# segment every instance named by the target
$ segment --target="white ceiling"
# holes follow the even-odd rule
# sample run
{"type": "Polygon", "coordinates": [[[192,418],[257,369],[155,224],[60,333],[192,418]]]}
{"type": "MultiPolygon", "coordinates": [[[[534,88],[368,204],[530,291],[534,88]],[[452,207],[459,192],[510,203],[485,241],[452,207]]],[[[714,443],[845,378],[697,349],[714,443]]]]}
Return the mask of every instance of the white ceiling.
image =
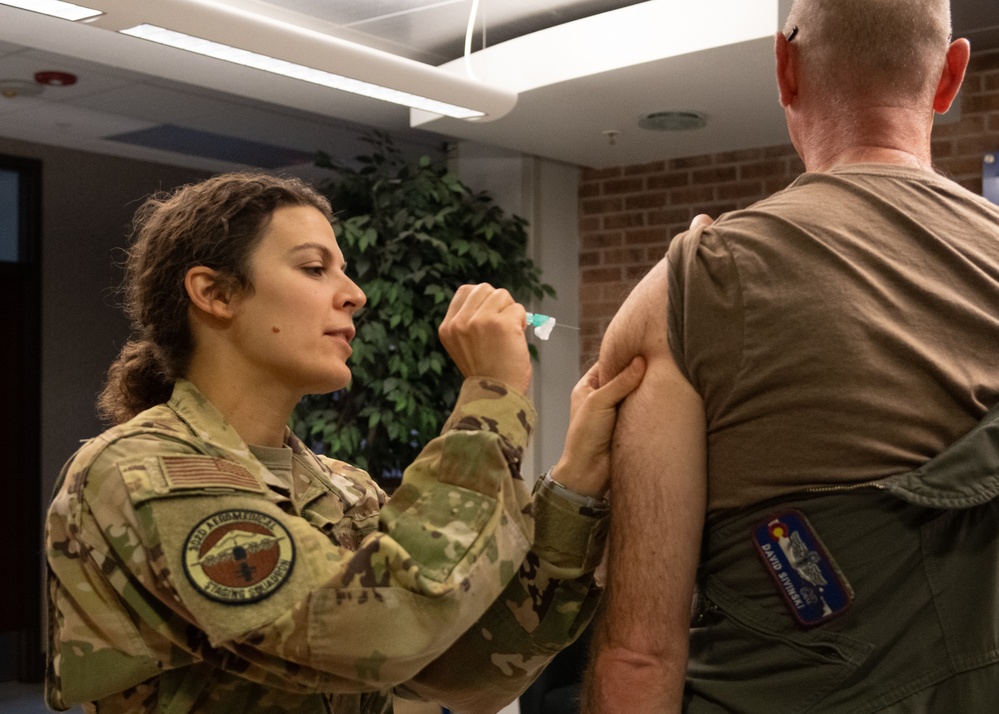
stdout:
{"type": "MultiPolygon", "coordinates": [[[[435,121],[426,129],[410,129],[408,109],[157,46],[103,29],[0,6],[0,79],[31,80],[37,71],[59,70],[79,76],[76,85],[48,88],[36,97],[0,98],[0,136],[218,171],[259,164],[309,176],[312,154],[319,149],[346,159],[366,150],[359,140],[369,126],[389,131],[410,151],[437,151],[450,139],[467,139],[579,165],[601,167],[783,143],[787,141],[772,75],[772,40],[762,39],[627,68],[521,93],[512,112],[492,122],[435,121]],[[648,113],[670,110],[696,110],[709,116],[707,128],[670,134],[639,129],[637,122],[648,113]],[[611,144],[605,131],[617,132],[611,144]]],[[[462,56],[471,0],[216,0],[249,11],[260,11],[343,39],[426,64],[439,65],[462,56]]],[[[637,4],[634,0],[480,0],[473,50],[584,17],[637,4]]],[[[970,37],[976,51],[999,47],[999,3],[995,0],[953,0],[955,35],[970,37]]],[[[145,3],[191,3],[199,0],[106,0],[141,18],[145,3]]],[[[791,0],[781,0],[782,19],[791,0]]]]}

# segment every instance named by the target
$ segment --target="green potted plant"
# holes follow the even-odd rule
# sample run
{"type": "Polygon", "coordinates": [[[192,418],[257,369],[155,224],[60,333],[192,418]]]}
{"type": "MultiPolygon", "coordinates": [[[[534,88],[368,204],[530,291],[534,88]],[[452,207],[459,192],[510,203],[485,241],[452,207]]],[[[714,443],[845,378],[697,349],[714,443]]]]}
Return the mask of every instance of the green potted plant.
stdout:
{"type": "Polygon", "coordinates": [[[366,469],[385,489],[392,490],[423,445],[438,434],[457,397],[463,379],[439,342],[436,330],[458,285],[485,282],[506,288],[521,302],[556,293],[540,280],[540,271],[526,254],[527,236],[525,219],[505,213],[486,193],[472,191],[441,162],[425,157],[409,161],[386,134],[375,133],[365,139],[374,150],[357,158],[359,168],[346,166],[321,153],[316,164],[334,171],[333,177],[320,184],[342,221],[337,236],[354,278],[367,294],[367,306],[355,316],[357,332],[350,364],[354,380],[344,391],[304,398],[293,415],[292,427],[299,437],[322,452],[366,469]]]}

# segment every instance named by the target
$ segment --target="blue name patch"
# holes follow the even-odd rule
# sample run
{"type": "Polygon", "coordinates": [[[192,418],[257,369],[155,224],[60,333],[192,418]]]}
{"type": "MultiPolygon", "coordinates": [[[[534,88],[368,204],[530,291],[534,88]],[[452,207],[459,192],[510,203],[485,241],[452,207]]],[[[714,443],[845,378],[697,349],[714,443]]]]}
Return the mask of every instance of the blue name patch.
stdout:
{"type": "Polygon", "coordinates": [[[852,589],[814,531],[804,514],[795,509],[789,509],[763,520],[753,528],[753,540],[767,570],[773,578],[791,613],[800,624],[807,627],[818,625],[843,612],[850,606],[853,598],[852,589]]]}

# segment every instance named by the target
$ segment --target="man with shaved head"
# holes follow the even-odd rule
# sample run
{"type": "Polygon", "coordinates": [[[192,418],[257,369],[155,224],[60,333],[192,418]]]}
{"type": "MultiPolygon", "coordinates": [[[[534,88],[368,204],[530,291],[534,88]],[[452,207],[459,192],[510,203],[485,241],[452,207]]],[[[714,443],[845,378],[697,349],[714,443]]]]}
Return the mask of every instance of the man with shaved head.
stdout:
{"type": "Polygon", "coordinates": [[[614,487],[608,592],[586,684],[586,712],[993,712],[999,710],[999,390],[999,208],[935,172],[929,151],[933,116],[948,110],[963,80],[971,48],[966,40],[951,41],[947,0],[795,0],[785,29],[775,39],[777,85],[792,141],[807,169],[790,187],[750,207],[712,219],[699,215],[631,294],[607,330],[599,357],[606,377],[640,354],[649,362],[644,382],[622,405],[613,454],[614,487]]]}

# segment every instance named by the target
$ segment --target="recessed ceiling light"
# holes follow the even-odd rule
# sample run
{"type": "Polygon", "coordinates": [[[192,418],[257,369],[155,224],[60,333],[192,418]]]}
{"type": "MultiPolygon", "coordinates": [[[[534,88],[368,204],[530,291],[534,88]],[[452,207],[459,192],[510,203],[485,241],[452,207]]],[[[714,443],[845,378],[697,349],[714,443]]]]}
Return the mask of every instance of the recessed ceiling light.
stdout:
{"type": "Polygon", "coordinates": [[[42,92],[43,87],[37,83],[25,80],[11,79],[0,79],[0,96],[7,98],[11,98],[29,96],[36,96],[42,92]]]}
{"type": "Polygon", "coordinates": [[[648,114],[638,122],[639,126],[644,129],[656,131],[683,131],[703,128],[707,122],[707,117],[702,113],[694,111],[665,111],[648,114]]]}
{"type": "Polygon", "coordinates": [[[0,5],[5,5],[73,21],[91,18],[101,15],[102,11],[59,0],[0,0],[0,5]]]}

